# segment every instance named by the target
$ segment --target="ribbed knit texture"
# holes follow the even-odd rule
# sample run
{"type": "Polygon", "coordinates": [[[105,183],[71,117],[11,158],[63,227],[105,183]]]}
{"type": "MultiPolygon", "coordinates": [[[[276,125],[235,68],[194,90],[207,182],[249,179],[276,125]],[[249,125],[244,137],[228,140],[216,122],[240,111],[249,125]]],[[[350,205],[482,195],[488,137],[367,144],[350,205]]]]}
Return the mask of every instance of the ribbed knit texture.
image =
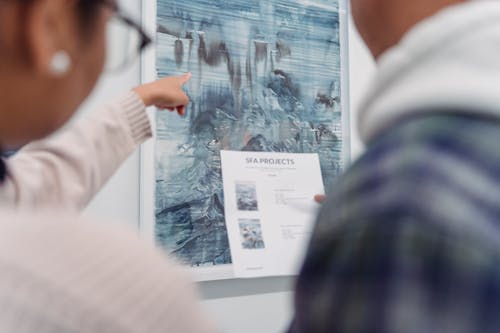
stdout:
{"type": "Polygon", "coordinates": [[[55,136],[29,144],[14,155],[5,160],[8,171],[5,180],[0,187],[0,206],[15,207],[19,209],[36,209],[48,207],[79,210],[85,207],[88,203],[116,171],[121,164],[137,149],[138,145],[152,136],[151,129],[145,106],[136,93],[130,92],[115,101],[107,104],[94,112],[84,115],[68,126],[55,136]]]}
{"type": "Polygon", "coordinates": [[[144,142],[144,140],[152,136],[152,131],[149,119],[145,110],[145,106],[143,102],[135,92],[131,92],[123,98],[120,102],[121,107],[126,115],[130,129],[130,133],[136,144],[140,144],[144,142]]]}
{"type": "Polygon", "coordinates": [[[13,156],[5,160],[9,171],[0,188],[0,332],[12,333],[35,332],[118,332],[122,333],[165,332],[214,332],[213,326],[201,312],[192,281],[179,267],[157,250],[138,239],[135,234],[117,228],[100,226],[80,220],[74,215],[61,216],[47,215],[43,211],[79,211],[88,203],[129,155],[152,134],[144,104],[135,93],[131,92],[116,101],[79,119],[53,137],[29,144],[13,156]],[[11,210],[32,212],[28,215],[21,216],[11,210]]]}
{"type": "Polygon", "coordinates": [[[40,333],[49,332],[105,332],[128,333],[161,332],[214,332],[213,324],[202,314],[190,278],[157,250],[146,245],[133,234],[119,228],[98,226],[84,221],[75,222],[75,216],[59,217],[40,214],[34,219],[32,215],[25,217],[0,213],[0,332],[36,332],[40,333]]]}

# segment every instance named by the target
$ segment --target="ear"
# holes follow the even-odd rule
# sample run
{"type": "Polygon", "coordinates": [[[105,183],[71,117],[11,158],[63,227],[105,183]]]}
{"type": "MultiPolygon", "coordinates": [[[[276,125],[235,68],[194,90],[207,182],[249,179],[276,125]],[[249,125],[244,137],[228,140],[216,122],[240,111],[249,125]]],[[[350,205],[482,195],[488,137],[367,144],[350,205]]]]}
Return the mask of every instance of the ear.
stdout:
{"type": "Polygon", "coordinates": [[[68,0],[38,0],[31,3],[26,16],[26,31],[25,36],[28,55],[34,70],[40,75],[53,77],[61,75],[54,72],[52,66],[54,57],[62,51],[68,53],[71,46],[66,43],[68,31],[72,31],[72,27],[67,26],[69,13],[68,0]]]}

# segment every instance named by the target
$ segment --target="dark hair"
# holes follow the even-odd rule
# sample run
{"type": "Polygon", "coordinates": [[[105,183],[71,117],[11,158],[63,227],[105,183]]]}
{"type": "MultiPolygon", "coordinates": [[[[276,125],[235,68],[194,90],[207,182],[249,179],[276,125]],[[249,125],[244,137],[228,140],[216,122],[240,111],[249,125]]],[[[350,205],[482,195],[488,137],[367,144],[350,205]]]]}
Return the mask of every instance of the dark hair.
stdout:
{"type": "MultiPolygon", "coordinates": [[[[76,7],[78,17],[80,25],[86,30],[91,29],[93,22],[99,8],[99,6],[103,4],[106,0],[77,0],[76,7]]],[[[26,6],[37,0],[17,0],[26,6]]]]}
{"type": "Polygon", "coordinates": [[[103,0],[78,0],[77,5],[77,11],[79,20],[81,25],[84,30],[90,30],[94,22],[94,19],[97,14],[99,7],[103,2],[103,0]]]}

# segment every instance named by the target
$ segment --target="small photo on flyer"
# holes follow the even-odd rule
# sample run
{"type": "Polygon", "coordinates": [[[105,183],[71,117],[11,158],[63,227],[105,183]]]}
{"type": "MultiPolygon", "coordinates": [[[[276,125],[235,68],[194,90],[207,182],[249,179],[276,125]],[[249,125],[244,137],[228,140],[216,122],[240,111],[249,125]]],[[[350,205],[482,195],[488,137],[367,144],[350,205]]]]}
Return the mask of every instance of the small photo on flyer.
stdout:
{"type": "Polygon", "coordinates": [[[235,186],[237,206],[238,210],[243,211],[258,211],[258,204],[257,197],[256,186],[255,182],[236,182],[235,186]]]}
{"type": "Polygon", "coordinates": [[[261,224],[259,219],[238,219],[239,226],[243,249],[264,249],[265,247],[264,241],[262,235],[261,224]]]}

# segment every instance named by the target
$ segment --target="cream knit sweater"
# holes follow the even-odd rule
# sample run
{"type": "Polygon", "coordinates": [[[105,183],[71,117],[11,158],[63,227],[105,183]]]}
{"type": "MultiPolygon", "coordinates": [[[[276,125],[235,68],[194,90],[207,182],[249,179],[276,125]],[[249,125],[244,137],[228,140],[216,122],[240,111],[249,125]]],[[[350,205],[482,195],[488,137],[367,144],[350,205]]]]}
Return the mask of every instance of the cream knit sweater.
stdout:
{"type": "Polygon", "coordinates": [[[55,137],[28,145],[12,158],[7,160],[8,176],[0,188],[0,324],[0,332],[215,332],[212,324],[202,313],[193,284],[180,268],[158,250],[141,242],[135,234],[117,227],[98,225],[93,222],[79,220],[77,214],[89,201],[137,146],[152,135],[144,104],[134,92],[129,94],[93,114],[77,121],[55,137]]]}
{"type": "Polygon", "coordinates": [[[150,126],[143,102],[133,91],[122,98],[71,124],[59,133],[50,138],[29,144],[6,162],[8,173],[5,182],[0,185],[0,204],[23,209],[44,208],[54,206],[70,210],[80,211],[104,185],[123,162],[139,145],[152,135],[150,126]]]}

